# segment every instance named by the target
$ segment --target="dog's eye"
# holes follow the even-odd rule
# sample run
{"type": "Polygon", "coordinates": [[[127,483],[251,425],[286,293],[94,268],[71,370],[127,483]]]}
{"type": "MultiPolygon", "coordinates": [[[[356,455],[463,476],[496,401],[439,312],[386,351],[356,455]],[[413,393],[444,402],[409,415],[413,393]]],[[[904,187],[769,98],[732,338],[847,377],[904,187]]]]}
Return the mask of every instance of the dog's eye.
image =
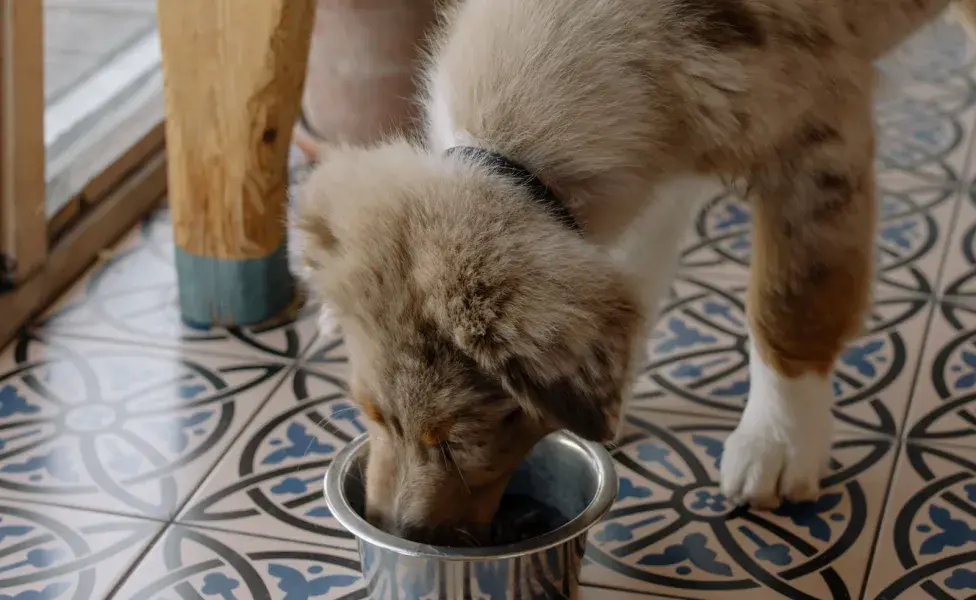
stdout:
{"type": "Polygon", "coordinates": [[[450,426],[445,426],[440,426],[431,428],[425,431],[422,436],[422,441],[428,446],[437,446],[445,442],[448,437],[450,426]]]}

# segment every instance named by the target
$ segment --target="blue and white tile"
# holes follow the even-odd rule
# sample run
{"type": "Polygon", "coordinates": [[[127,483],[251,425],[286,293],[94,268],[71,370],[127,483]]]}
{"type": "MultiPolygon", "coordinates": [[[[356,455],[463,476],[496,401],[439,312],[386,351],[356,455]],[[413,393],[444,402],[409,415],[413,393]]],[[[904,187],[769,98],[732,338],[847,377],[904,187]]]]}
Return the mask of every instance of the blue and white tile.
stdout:
{"type": "Polygon", "coordinates": [[[353,551],[181,526],[172,526],[153,547],[114,597],[119,600],[167,600],[171,598],[219,598],[225,600],[276,599],[357,600],[365,597],[357,554],[353,551]]]}
{"type": "MultiPolygon", "coordinates": [[[[929,54],[913,51],[907,55],[895,54],[890,65],[901,65],[916,74],[880,93],[876,103],[878,196],[881,221],[876,236],[879,279],[904,292],[927,294],[933,291],[947,232],[951,229],[958,193],[971,171],[969,158],[976,121],[976,79],[962,74],[958,44],[945,46],[945,40],[964,35],[957,24],[935,28],[915,46],[924,47],[926,40],[931,45],[929,54]],[[911,58],[918,61],[915,65],[904,62],[911,58]]],[[[750,207],[732,190],[722,193],[706,206],[693,224],[682,255],[682,268],[701,276],[745,278],[751,252],[750,207]]],[[[964,53],[969,57],[971,48],[967,46],[964,53]]]]}
{"type": "Polygon", "coordinates": [[[947,12],[944,16],[936,20],[930,25],[922,29],[895,49],[879,63],[880,70],[893,84],[898,84],[903,87],[913,82],[925,81],[937,84],[945,81],[967,76],[972,72],[974,65],[974,45],[954,12],[947,12]]]}
{"type": "Polygon", "coordinates": [[[719,491],[717,481],[724,441],[735,423],[713,418],[646,412],[631,416],[627,435],[614,452],[620,477],[618,500],[605,521],[592,532],[583,575],[584,583],[627,590],[699,598],[747,597],[751,599],[782,598],[817,600],[857,597],[863,584],[893,460],[892,439],[839,434],[834,444],[832,472],[824,481],[825,490],[817,502],[786,506],[766,514],[733,507],[719,491]]]}
{"type": "Polygon", "coordinates": [[[908,444],[902,451],[877,545],[866,598],[889,600],[957,600],[972,599],[976,593],[976,447],[962,448],[908,444]]]}
{"type": "Polygon", "coordinates": [[[876,96],[874,118],[877,126],[876,167],[882,188],[889,187],[891,175],[901,174],[911,181],[927,181],[935,184],[956,185],[963,181],[968,170],[967,153],[971,145],[976,105],[976,82],[968,76],[949,78],[937,83],[918,81],[887,91],[883,89],[876,96]]]}
{"type": "MultiPolygon", "coordinates": [[[[933,293],[945,245],[953,223],[953,215],[960,196],[957,184],[933,181],[903,172],[890,170],[881,172],[878,188],[880,219],[876,234],[876,276],[881,294],[895,296],[927,295],[933,293]]],[[[681,269],[686,274],[708,279],[726,279],[743,282],[747,280],[752,248],[751,207],[732,191],[726,191],[705,207],[693,223],[682,252],[681,269]]]]}
{"type": "Polygon", "coordinates": [[[974,46],[967,33],[952,14],[948,13],[896,49],[879,63],[881,79],[876,96],[876,121],[878,125],[878,168],[882,184],[888,172],[902,173],[923,180],[927,179],[935,183],[954,185],[965,179],[967,151],[972,142],[973,110],[976,89],[972,77],[974,62],[974,46]]]}
{"type": "MultiPolygon", "coordinates": [[[[681,277],[674,283],[672,294],[649,341],[650,361],[638,379],[634,403],[640,409],[673,411],[738,419],[749,391],[747,327],[744,305],[745,284],[712,279],[710,283],[698,278],[681,277]]],[[[867,433],[897,435],[901,430],[931,303],[923,297],[876,298],[871,317],[870,330],[850,344],[838,363],[834,374],[835,414],[843,427],[867,433]]]]}
{"type": "Polygon", "coordinates": [[[347,548],[355,547],[354,539],[332,518],[323,498],[322,481],[331,461],[345,444],[365,431],[359,412],[347,395],[345,354],[341,341],[333,340],[319,346],[284,382],[179,516],[180,523],[225,529],[347,548]]]}
{"type": "Polygon", "coordinates": [[[942,277],[941,294],[946,301],[976,306],[976,182],[963,194],[955,221],[956,225],[948,241],[942,277]]]}
{"type": "Polygon", "coordinates": [[[193,354],[169,349],[54,336],[41,338],[24,336],[0,355],[0,497],[81,507],[158,518],[172,518],[241,429],[282,380],[286,367],[280,363],[211,354],[193,354]]]}
{"type": "Polygon", "coordinates": [[[85,600],[107,597],[139,559],[164,525],[157,522],[86,511],[58,508],[0,499],[0,598],[7,600],[85,600]]]}
{"type": "MultiPolygon", "coordinates": [[[[359,569],[359,558],[356,551],[315,546],[293,541],[271,539],[176,525],[169,529],[130,576],[123,587],[114,597],[119,600],[167,600],[171,598],[220,598],[225,600],[274,599],[297,600],[359,600],[367,597],[359,569]]],[[[615,590],[582,588],[578,600],[621,600],[639,598],[643,600],[666,600],[662,597],[615,590]]],[[[415,598],[407,593],[402,598],[415,598]]]]}
{"type": "Polygon", "coordinates": [[[317,335],[314,311],[310,309],[296,309],[269,323],[252,327],[189,327],[182,321],[179,310],[171,223],[167,211],[160,211],[153,215],[102,258],[86,277],[65,294],[35,327],[64,336],[111,340],[144,345],[150,345],[237,356],[259,357],[264,360],[294,361],[317,335]]]}
{"type": "Polygon", "coordinates": [[[925,357],[921,365],[906,431],[909,439],[916,442],[941,443],[976,448],[976,302],[969,301],[960,303],[945,301],[936,307],[925,345],[925,357]]]}

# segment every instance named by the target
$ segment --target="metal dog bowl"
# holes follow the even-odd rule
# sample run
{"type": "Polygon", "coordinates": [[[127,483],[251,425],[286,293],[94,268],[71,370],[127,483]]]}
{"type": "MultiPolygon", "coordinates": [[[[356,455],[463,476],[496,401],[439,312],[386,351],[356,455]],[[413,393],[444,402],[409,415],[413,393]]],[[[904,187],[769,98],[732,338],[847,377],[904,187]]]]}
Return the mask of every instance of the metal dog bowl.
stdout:
{"type": "Polygon", "coordinates": [[[334,517],[358,539],[362,569],[370,600],[456,600],[482,598],[497,600],[543,600],[576,598],[581,564],[588,532],[610,509],[617,493],[617,479],[611,457],[602,446],[586,442],[570,433],[551,434],[536,446],[514,475],[506,493],[528,495],[571,518],[566,524],[538,537],[510,545],[472,548],[439,547],[415,543],[388,534],[370,525],[361,515],[364,502],[363,478],[367,444],[365,434],[348,444],[333,462],[325,478],[325,498],[334,517]]]}

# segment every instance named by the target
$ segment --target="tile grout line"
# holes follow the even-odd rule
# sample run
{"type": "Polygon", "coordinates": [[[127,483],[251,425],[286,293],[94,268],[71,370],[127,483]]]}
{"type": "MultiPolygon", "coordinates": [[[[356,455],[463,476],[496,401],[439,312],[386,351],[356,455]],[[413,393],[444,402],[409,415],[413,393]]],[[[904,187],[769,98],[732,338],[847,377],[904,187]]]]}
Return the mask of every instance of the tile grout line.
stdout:
{"type": "Polygon", "coordinates": [[[964,172],[956,186],[956,197],[949,228],[946,234],[946,241],[933,284],[933,293],[929,310],[922,336],[917,360],[909,389],[909,397],[902,414],[902,428],[893,445],[894,455],[891,469],[881,505],[882,511],[879,516],[864,569],[859,600],[866,600],[878,548],[886,518],[887,508],[891,502],[896,479],[898,475],[903,447],[907,444],[906,429],[913,407],[931,331],[937,308],[941,301],[942,291],[942,280],[952,245],[952,237],[958,225],[957,221],[967,194],[971,186],[972,161],[976,138],[973,134],[976,127],[976,119],[971,117],[968,145],[964,159],[965,163],[964,172]]]}
{"type": "Polygon", "coordinates": [[[972,164],[976,147],[976,117],[971,117],[968,144],[964,159],[965,163],[964,170],[956,187],[956,197],[950,221],[950,226],[945,236],[946,244],[941,250],[941,255],[933,284],[933,292],[930,309],[922,335],[918,358],[916,363],[910,388],[909,398],[902,415],[902,430],[899,434],[898,439],[907,441],[907,428],[920,378],[926,351],[929,346],[929,342],[932,326],[938,309],[943,301],[942,285],[946,268],[952,248],[953,237],[959,224],[959,216],[972,186],[970,180],[973,171],[972,164]]]}
{"type": "MultiPolygon", "coordinates": [[[[196,494],[214,474],[219,466],[228,455],[224,454],[214,462],[210,466],[200,481],[187,495],[185,500],[176,507],[171,518],[166,521],[159,534],[137,559],[130,564],[120,576],[118,583],[105,600],[111,600],[141,565],[152,549],[158,544],[162,537],[175,526],[183,526],[177,520],[179,516],[196,494]]],[[[246,430],[257,418],[260,413],[295,371],[299,365],[296,359],[284,373],[277,384],[273,386],[265,400],[258,405],[250,417],[244,422],[236,435],[232,436],[227,445],[228,451],[242,438],[246,430]]]]}
{"type": "MultiPolygon", "coordinates": [[[[284,372],[277,383],[272,387],[264,401],[260,402],[250,417],[243,422],[237,434],[231,437],[227,444],[227,453],[243,437],[246,431],[257,419],[259,414],[272,400],[274,396],[285,384],[298,368],[298,362],[296,359],[284,372]]],[[[177,508],[169,522],[171,525],[177,522],[178,517],[190,502],[192,498],[206,483],[213,475],[218,467],[228,455],[224,453],[219,459],[215,461],[200,480],[200,482],[177,508]]]]}
{"type": "Polygon", "coordinates": [[[105,600],[113,600],[116,596],[129,581],[130,577],[159,543],[170,529],[171,525],[164,525],[149,541],[125,570],[117,577],[117,581],[108,591],[105,596],[105,600]]]}
{"type": "Polygon", "coordinates": [[[894,456],[881,506],[881,511],[876,522],[876,529],[872,537],[867,559],[864,566],[860,592],[857,596],[859,600],[866,600],[867,593],[873,568],[876,558],[878,546],[886,516],[886,509],[891,500],[894,484],[898,471],[902,446],[902,439],[894,439],[893,447],[894,456]]]}
{"type": "MultiPolygon", "coordinates": [[[[941,286],[951,248],[949,243],[957,226],[956,222],[970,187],[968,180],[970,170],[969,161],[973,152],[976,139],[971,135],[965,152],[967,162],[964,169],[965,176],[955,185],[956,203],[952,211],[953,216],[936,274],[933,295],[925,295],[931,303],[919,346],[920,351],[909,388],[909,398],[903,413],[902,423],[906,424],[911,412],[914,396],[922,374],[922,364],[937,309],[941,301],[941,286]]],[[[185,527],[224,532],[263,539],[287,541],[283,538],[181,523],[177,520],[180,514],[213,475],[223,459],[218,459],[212,466],[178,509],[173,518],[167,520],[129,569],[125,570],[106,598],[113,598],[130,579],[135,570],[142,564],[148,554],[173,527],[185,527]]],[[[322,337],[317,332],[294,359],[289,359],[280,380],[272,389],[265,400],[260,402],[250,417],[242,425],[237,435],[230,440],[228,448],[232,447],[242,439],[247,428],[257,422],[261,411],[268,407],[274,396],[281,389],[308,358],[310,352],[322,337]]],[[[895,457],[881,506],[884,510],[890,502],[895,478],[898,473],[900,454],[910,443],[902,426],[903,432],[895,434],[892,446],[895,450],[895,457]]],[[[883,510],[877,522],[877,528],[869,554],[859,597],[864,598],[867,593],[868,579],[873,569],[878,540],[881,536],[881,526],[886,518],[883,510]]],[[[656,412],[699,418],[714,418],[709,416],[680,410],[654,408],[656,412]]],[[[584,587],[644,595],[645,593],[609,586],[580,584],[584,587]]],[[[196,350],[200,355],[217,356],[222,354],[196,350]]],[[[86,509],[74,509],[97,513],[116,514],[111,512],[86,509]]],[[[735,421],[737,417],[713,416],[717,419],[735,421]]],[[[348,549],[303,542],[312,545],[348,551],[348,549]]],[[[662,594],[667,597],[683,600],[691,600],[687,597],[662,594]]],[[[646,592],[646,595],[663,595],[659,592],[646,592]]],[[[179,348],[159,347],[181,351],[179,348]]],[[[118,340],[104,340],[124,344],[118,340]]],[[[119,516],[133,517],[119,513],[119,516]]],[[[158,523],[157,519],[147,519],[158,523]]]]}
{"type": "MultiPolygon", "coordinates": [[[[195,527],[178,521],[179,516],[197,493],[213,475],[226,456],[222,457],[213,463],[198,485],[187,495],[186,500],[177,507],[172,517],[165,522],[158,533],[138,556],[129,565],[120,575],[116,584],[106,596],[106,600],[113,600],[165,535],[175,527],[195,527]]],[[[244,435],[248,427],[256,421],[260,413],[271,401],[276,393],[285,385],[289,378],[295,373],[322,336],[318,331],[298,354],[299,355],[285,371],[278,383],[270,390],[266,399],[256,408],[251,416],[241,427],[237,435],[228,442],[228,449],[232,448],[244,435]]],[[[269,536],[252,535],[247,533],[206,527],[196,527],[203,530],[217,531],[259,538],[280,540],[269,536]]],[[[335,547],[323,545],[316,546],[340,549],[335,547]]],[[[279,541],[288,541],[283,538],[279,541]]]]}
{"type": "Polygon", "coordinates": [[[144,514],[128,513],[118,510],[94,508],[94,507],[74,505],[52,501],[45,499],[28,498],[15,496],[9,496],[0,491],[0,502],[11,502],[19,504],[37,505],[72,511],[77,511],[120,518],[151,522],[165,525],[169,523],[166,518],[144,514]]]}

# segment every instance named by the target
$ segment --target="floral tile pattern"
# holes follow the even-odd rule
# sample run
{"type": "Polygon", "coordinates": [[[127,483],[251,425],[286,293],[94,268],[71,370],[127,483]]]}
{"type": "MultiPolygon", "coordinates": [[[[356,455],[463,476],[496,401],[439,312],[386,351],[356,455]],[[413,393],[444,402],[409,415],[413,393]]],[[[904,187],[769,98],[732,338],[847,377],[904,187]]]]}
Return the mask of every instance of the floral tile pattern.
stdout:
{"type": "Polygon", "coordinates": [[[213,353],[243,355],[265,360],[288,361],[297,358],[315,337],[314,312],[307,309],[280,321],[257,327],[240,327],[201,329],[184,325],[179,314],[172,236],[172,225],[166,212],[160,212],[149,219],[104,258],[90,276],[75,286],[36,326],[63,336],[96,338],[163,345],[213,353]]]}
{"type": "MultiPolygon", "coordinates": [[[[749,206],[727,191],[703,208],[688,236],[678,277],[649,343],[650,359],[641,373],[626,438],[613,451],[619,476],[617,504],[591,534],[583,574],[582,600],[677,599],[957,600],[976,597],[976,176],[976,76],[971,45],[958,25],[944,20],[904,45],[880,65],[885,79],[877,102],[880,221],[877,233],[877,289],[865,332],[843,354],[834,377],[836,436],[824,492],[816,502],[760,513],[734,507],[719,493],[716,482],[726,436],[732,431],[749,391],[745,292],[751,248],[749,206]]],[[[135,229],[19,339],[0,353],[0,600],[363,599],[355,541],[332,517],[323,500],[320,480],[338,451],[365,428],[347,394],[347,358],[337,333],[318,330],[316,311],[308,307],[262,327],[197,330],[180,323],[170,221],[163,211],[135,229]]],[[[296,161],[292,171],[298,181],[308,170],[296,161]]]]}
{"type": "Polygon", "coordinates": [[[959,207],[957,219],[958,224],[948,245],[941,290],[942,296],[948,301],[976,306],[976,186],[971,186],[964,195],[959,207]]]}
{"type": "Polygon", "coordinates": [[[69,338],[27,336],[15,343],[0,361],[0,497],[64,504],[158,518],[170,518],[210,470],[211,465],[282,378],[287,365],[212,354],[190,354],[168,349],[69,338]]]}
{"type": "Polygon", "coordinates": [[[924,598],[957,599],[972,598],[976,589],[976,452],[953,448],[908,444],[902,451],[878,545],[875,567],[872,571],[867,597],[887,600],[924,598]]]}
{"type": "Polygon", "coordinates": [[[23,600],[83,600],[106,597],[112,588],[116,587],[163,527],[160,523],[105,514],[0,500],[0,598],[23,600]]]}
{"type": "Polygon", "coordinates": [[[955,303],[947,301],[940,304],[933,318],[929,334],[930,343],[926,349],[926,356],[919,369],[917,386],[907,428],[907,435],[911,441],[962,445],[976,449],[976,303],[955,303]]]}
{"type": "Polygon", "coordinates": [[[750,598],[818,599],[856,597],[863,580],[893,458],[894,442],[888,438],[839,435],[834,446],[832,472],[824,481],[825,489],[817,503],[786,505],[771,513],[759,514],[731,505],[718,490],[717,481],[724,440],[736,423],[724,420],[642,411],[629,419],[629,431],[614,453],[620,479],[617,503],[602,525],[595,529],[583,574],[586,583],[607,583],[637,591],[683,591],[700,598],[720,598],[736,592],[750,598]]]}
{"type": "Polygon", "coordinates": [[[161,600],[168,598],[268,599],[298,599],[351,600],[365,598],[356,553],[295,543],[178,526],[172,526],[151,550],[115,598],[129,600],[161,600]]]}
{"type": "MultiPolygon", "coordinates": [[[[955,23],[940,21],[893,55],[884,65],[885,84],[876,103],[878,194],[880,220],[876,236],[878,279],[897,290],[929,295],[933,290],[956,207],[956,192],[964,185],[971,170],[968,159],[973,128],[976,124],[976,82],[969,67],[973,59],[973,49],[962,29],[955,23]]],[[[717,196],[702,210],[692,227],[682,257],[682,267],[702,277],[729,277],[746,279],[751,249],[749,206],[732,189],[717,196]]]]}
{"type": "MultiPolygon", "coordinates": [[[[682,276],[674,283],[670,300],[665,306],[651,337],[649,348],[651,359],[638,380],[634,403],[641,408],[716,415],[735,420],[744,407],[749,388],[747,326],[744,297],[746,283],[714,279],[709,283],[696,277],[682,276]]],[[[834,375],[835,413],[841,425],[869,433],[897,435],[902,425],[931,303],[922,296],[903,296],[880,284],[867,332],[851,344],[841,358],[834,375]]]]}
{"type": "Polygon", "coordinates": [[[337,452],[348,442],[365,432],[358,410],[349,400],[346,393],[344,348],[339,341],[330,341],[317,348],[294,370],[220,464],[212,476],[189,503],[179,519],[182,523],[235,530],[261,535],[273,531],[275,536],[345,548],[355,548],[355,539],[335,522],[323,499],[322,477],[337,452]]]}
{"type": "MultiPolygon", "coordinates": [[[[161,600],[168,598],[273,599],[300,600],[359,600],[367,597],[359,572],[359,561],[356,552],[286,541],[174,525],[151,550],[115,598],[122,600],[161,600]]],[[[634,596],[623,592],[594,588],[583,588],[578,600],[625,600],[634,596]]],[[[406,600],[413,598],[410,594],[400,597],[406,600]]],[[[652,600],[659,596],[640,596],[652,600]]]]}
{"type": "MultiPolygon", "coordinates": [[[[958,184],[928,179],[917,173],[889,172],[878,180],[878,194],[880,219],[876,235],[876,279],[890,293],[925,295],[932,293],[941,262],[942,252],[956,207],[958,184]]],[[[751,249],[751,208],[732,190],[723,193],[705,206],[692,225],[682,255],[681,264],[684,271],[706,279],[720,278],[747,281],[751,249]]],[[[971,131],[973,123],[969,122],[967,132],[971,131]]]]}

